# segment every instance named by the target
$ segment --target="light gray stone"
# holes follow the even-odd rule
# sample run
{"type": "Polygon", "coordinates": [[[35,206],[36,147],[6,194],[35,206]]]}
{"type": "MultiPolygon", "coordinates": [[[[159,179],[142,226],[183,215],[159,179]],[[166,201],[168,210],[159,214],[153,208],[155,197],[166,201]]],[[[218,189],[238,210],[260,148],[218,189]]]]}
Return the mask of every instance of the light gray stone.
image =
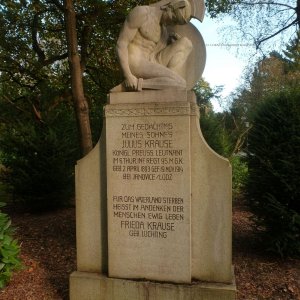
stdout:
{"type": "Polygon", "coordinates": [[[105,122],[101,139],[94,149],[76,164],[76,199],[77,271],[70,276],[70,300],[126,300],[164,300],[168,299],[181,300],[228,300],[235,299],[236,291],[232,269],[231,186],[231,167],[228,161],[214,152],[203,139],[199,124],[199,111],[194,94],[190,90],[202,74],[205,62],[205,45],[199,32],[188,22],[191,14],[203,20],[204,2],[182,0],[162,1],[148,6],[136,7],[128,16],[118,41],[118,54],[125,78],[125,83],[113,89],[105,109],[105,122]],[[164,42],[171,36],[173,40],[168,45],[164,42]],[[140,92],[127,92],[131,89],[140,92]]]}
{"type": "MultiPolygon", "coordinates": [[[[194,280],[232,284],[234,280],[231,269],[231,168],[229,162],[211,150],[203,138],[199,125],[199,109],[195,102],[195,97],[192,92],[167,90],[136,93],[113,93],[105,110],[105,125],[100,142],[91,153],[78,162],[76,169],[76,202],[78,271],[107,274],[113,277],[189,283],[194,280]],[[143,200],[169,198],[178,200],[166,206],[171,210],[175,209],[174,219],[168,223],[175,223],[166,232],[166,238],[160,237],[141,237],[141,228],[129,228],[124,222],[144,222],[145,227],[150,221],[148,211],[141,211],[141,203],[137,203],[136,196],[143,200]],[[170,162],[170,153],[164,157],[156,156],[156,150],[175,150],[177,161],[170,162]],[[170,182],[157,180],[156,175],[172,175],[170,182]],[[169,160],[169,172],[164,172],[159,168],[164,167],[162,158],[169,160]],[[145,217],[130,218],[132,212],[145,213],[145,217]],[[154,141],[163,142],[167,149],[154,148],[159,143],[154,141]],[[159,137],[153,123],[162,125],[159,137]],[[154,142],[145,148],[145,141],[150,140],[152,134],[154,142]],[[140,176],[150,174],[152,179],[142,180],[140,176]],[[109,226],[107,225],[106,208],[108,209],[109,226]],[[121,204],[133,204],[130,208],[121,204]],[[109,253],[107,253],[107,243],[109,243],[109,253]],[[144,100],[139,101],[139,94],[144,100]],[[130,97],[135,103],[130,104],[130,97]],[[113,207],[114,203],[120,205],[113,207]],[[159,101],[164,98],[164,103],[159,101]]],[[[82,290],[95,289],[94,282],[85,283],[89,276],[82,281],[82,290]]],[[[176,293],[183,293],[183,299],[190,299],[188,290],[176,289],[171,292],[179,297],[176,293]]],[[[83,295],[73,283],[71,287],[71,293],[83,295]]],[[[156,220],[167,223],[164,210],[161,218],[156,220]]],[[[154,236],[158,234],[161,228],[153,228],[154,236]]],[[[87,299],[103,299],[96,296],[87,299]]]]}
{"type": "Polygon", "coordinates": [[[159,283],[146,281],[138,281],[109,278],[104,275],[94,273],[74,272],[70,278],[70,285],[71,289],[70,298],[72,300],[232,300],[236,299],[236,287],[235,282],[228,284],[207,283],[193,282],[191,285],[179,284],[159,283]]]}
{"type": "MultiPolygon", "coordinates": [[[[178,124],[181,129],[180,135],[184,136],[185,141],[180,140],[177,136],[173,135],[177,146],[173,148],[179,150],[178,145],[189,144],[191,148],[186,148],[185,151],[190,151],[190,158],[183,160],[187,163],[191,158],[191,173],[180,178],[185,180],[182,186],[176,180],[170,185],[172,192],[166,188],[171,182],[166,181],[162,186],[153,180],[132,179],[133,175],[142,175],[140,157],[131,154],[134,148],[125,149],[125,156],[114,157],[108,154],[108,171],[109,185],[115,194],[115,189],[120,189],[122,195],[133,195],[132,203],[136,205],[134,197],[142,193],[143,197],[154,197],[164,189],[168,196],[177,190],[181,193],[185,190],[189,194],[189,186],[191,186],[191,237],[180,243],[185,245],[185,250],[180,254],[181,259],[187,259],[189,254],[187,245],[191,245],[192,253],[192,272],[191,277],[200,280],[230,283],[232,279],[231,266],[231,168],[229,162],[211,150],[203,138],[199,125],[199,112],[191,93],[182,93],[177,95],[177,100],[182,97],[182,101],[174,102],[139,104],[117,104],[124,103],[123,99],[139,97],[140,93],[123,93],[111,94],[112,102],[117,103],[106,107],[106,116],[108,127],[108,135],[112,137],[109,143],[107,152],[113,154],[112,149],[121,149],[124,140],[125,147],[140,147],[139,150],[146,151],[142,146],[145,132],[137,129],[137,124],[146,124],[159,123],[167,119],[178,124]],[[136,164],[131,165],[125,164],[122,168],[132,168],[131,172],[111,171],[118,165],[113,165],[113,158],[117,163],[119,158],[123,159],[136,160],[136,164]],[[122,179],[128,173],[131,179],[122,179]],[[122,139],[122,124],[124,128],[124,138],[122,139]],[[133,139],[130,134],[136,134],[133,139]]],[[[136,258],[138,253],[142,256],[146,266],[154,263],[148,263],[147,259],[152,259],[150,253],[156,253],[152,247],[160,247],[159,240],[148,245],[146,241],[139,236],[131,237],[124,235],[124,230],[120,230],[120,224],[116,225],[115,229],[111,231],[113,256],[109,255],[112,259],[112,266],[111,277],[144,278],[171,281],[181,281],[171,276],[168,280],[160,271],[158,277],[154,277],[141,269],[145,268],[138,262],[133,262],[132,258],[136,258]],[[120,253],[124,250],[123,244],[133,248],[137,252],[120,253]],[[124,264],[122,272],[118,264],[128,260],[128,265],[124,264]],[[141,249],[138,244],[143,245],[146,255],[141,249]],[[132,274],[128,274],[130,269],[133,268],[132,274]],[[116,235],[116,231],[119,225],[119,230],[116,235]]],[[[173,91],[165,91],[157,92],[153,91],[148,100],[154,99],[167,98],[169,92],[170,99],[174,96],[173,91]]],[[[155,156],[150,158],[158,159],[158,164],[149,166],[160,168],[160,158],[155,156]]],[[[147,226],[148,218],[140,219],[142,226],[147,226]]],[[[173,256],[169,254],[170,264],[174,268],[174,273],[178,273],[170,261],[174,261],[173,256]]],[[[115,211],[109,210],[110,220],[115,220],[112,216],[115,211]]],[[[112,195],[108,196],[109,208],[112,203],[112,195]]],[[[177,234],[178,242],[182,238],[182,234],[177,234]]],[[[162,260],[168,262],[161,256],[154,254],[162,260]]],[[[150,170],[149,174],[157,175],[150,170]]],[[[136,234],[143,231],[139,229],[136,234]]],[[[182,271],[179,276],[184,276],[182,271]]],[[[169,249],[175,248],[169,245],[169,249]]]]}
{"type": "Polygon", "coordinates": [[[204,68],[205,62],[205,46],[202,37],[195,27],[189,23],[190,18],[194,15],[202,21],[205,7],[203,0],[200,1],[200,5],[196,5],[197,1],[179,0],[173,0],[171,1],[162,1],[149,6],[137,6],[130,12],[126,19],[118,39],[116,48],[120,64],[125,80],[122,84],[111,90],[111,92],[122,92],[128,90],[157,89],[165,89],[171,87],[175,89],[191,89],[200,78],[204,68]]]}
{"type": "MultiPolygon", "coordinates": [[[[156,90],[147,90],[149,91],[133,92],[129,92],[125,93],[117,92],[109,94],[109,96],[107,100],[108,104],[123,104],[144,103],[157,102],[157,98],[158,94],[156,90]]],[[[188,93],[190,93],[185,90],[181,90],[168,89],[159,91],[159,102],[186,102],[186,98],[188,93]]]]}
{"type": "Polygon", "coordinates": [[[111,137],[107,141],[108,212],[109,277],[135,278],[165,281],[191,283],[191,214],[190,117],[190,104],[186,101],[181,102],[138,104],[121,104],[107,105],[105,109],[107,136],[111,137]]]}
{"type": "MultiPolygon", "coordinates": [[[[106,115],[111,125],[111,131],[110,135],[119,140],[122,132],[117,124],[130,124],[130,120],[142,123],[140,117],[143,116],[144,123],[153,121],[152,115],[157,113],[156,121],[166,117],[170,112],[174,114],[173,118],[183,125],[183,133],[188,138],[190,146],[191,164],[191,183],[185,184],[186,189],[191,184],[191,215],[191,237],[190,241],[192,252],[192,273],[191,278],[208,281],[230,283],[232,279],[231,266],[231,184],[231,168],[228,161],[214,152],[206,143],[202,136],[199,124],[199,112],[191,93],[177,92],[177,101],[181,96],[183,101],[163,103],[133,104],[123,104],[122,97],[128,100],[131,96],[135,101],[139,95],[144,96],[147,92],[140,93],[121,93],[111,94],[111,102],[118,104],[107,106],[106,115]],[[185,128],[181,119],[186,113],[188,116],[190,129],[185,128]]],[[[110,172],[108,176],[116,185],[116,189],[122,185],[122,192],[137,187],[129,180],[127,189],[123,182],[116,181],[110,172]]],[[[173,91],[166,91],[156,92],[152,91],[147,100],[160,99],[161,93],[165,99],[168,93],[173,97],[173,91]]],[[[140,183],[138,186],[146,196],[150,192],[140,183]]],[[[159,191],[160,187],[151,187],[152,193],[159,191]]],[[[136,276],[132,278],[144,277],[150,278],[144,275],[136,276]]],[[[125,238],[120,230],[119,235],[125,238]]],[[[146,249],[152,249],[147,244],[146,249]]],[[[155,280],[165,280],[160,277],[155,280]]],[[[123,276],[112,275],[116,277],[125,277],[123,276]]],[[[128,262],[132,267],[132,261],[128,262]]],[[[139,249],[135,244],[134,248],[139,249]]],[[[178,144],[183,143],[178,140],[178,144]]],[[[109,166],[110,170],[114,166],[109,166]]],[[[124,269],[128,270],[128,265],[124,269]]],[[[118,242],[120,239],[115,237],[118,242]]],[[[176,182],[175,186],[179,186],[176,182]]]]}
{"type": "Polygon", "coordinates": [[[188,23],[188,24],[180,26],[176,25],[173,29],[181,36],[185,36],[192,42],[193,46],[191,52],[187,58],[184,67],[180,71],[179,75],[183,77],[186,81],[186,88],[188,91],[192,89],[200,79],[203,73],[205,67],[206,59],[206,49],[204,41],[202,36],[196,27],[192,23],[188,23]]]}
{"type": "Polygon", "coordinates": [[[106,273],[108,268],[107,249],[107,182],[105,172],[106,166],[106,145],[105,143],[106,137],[104,128],[101,139],[91,152],[86,156],[77,162],[75,169],[76,205],[76,237],[77,259],[77,270],[80,271],[106,273]]]}
{"type": "Polygon", "coordinates": [[[231,166],[228,160],[215,153],[208,145],[202,135],[199,123],[199,114],[191,116],[191,129],[192,193],[192,277],[196,279],[211,282],[216,282],[231,283],[233,279],[231,271],[232,266],[232,203],[231,166]]]}

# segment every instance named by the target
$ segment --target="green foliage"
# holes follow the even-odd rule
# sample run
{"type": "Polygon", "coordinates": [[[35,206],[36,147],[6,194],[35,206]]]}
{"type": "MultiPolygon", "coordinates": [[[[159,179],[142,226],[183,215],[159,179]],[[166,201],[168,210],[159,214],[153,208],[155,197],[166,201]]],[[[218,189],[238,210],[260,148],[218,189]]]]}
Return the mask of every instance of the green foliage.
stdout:
{"type": "Polygon", "coordinates": [[[283,51],[285,57],[287,74],[289,75],[290,82],[292,86],[297,86],[299,85],[300,75],[300,28],[297,33],[297,35],[295,39],[290,42],[287,46],[285,51],[283,51]]]}
{"type": "Polygon", "coordinates": [[[220,99],[220,92],[222,87],[218,86],[212,89],[206,81],[202,79],[197,84],[194,89],[197,98],[197,102],[200,107],[200,125],[202,133],[207,143],[214,151],[223,156],[229,158],[232,166],[233,178],[233,196],[236,197],[242,192],[247,176],[247,163],[239,156],[235,155],[235,151],[237,152],[241,150],[242,144],[244,140],[241,136],[241,128],[237,126],[236,117],[233,111],[229,112],[215,113],[212,109],[211,98],[220,99]]]}
{"type": "Polygon", "coordinates": [[[212,113],[202,116],[200,119],[202,133],[205,139],[208,144],[214,151],[223,156],[229,158],[230,162],[232,166],[232,181],[233,197],[235,198],[240,195],[243,191],[245,183],[247,179],[248,171],[247,163],[244,158],[240,156],[233,153],[235,142],[236,144],[236,138],[234,135],[234,130],[232,130],[228,127],[226,127],[226,123],[224,120],[228,114],[226,113],[212,113]]]}
{"type": "Polygon", "coordinates": [[[211,17],[213,18],[217,17],[220,13],[228,13],[232,10],[234,4],[235,4],[237,4],[241,1],[234,1],[234,3],[233,5],[232,1],[230,0],[224,0],[220,1],[212,0],[208,0],[210,1],[206,1],[206,3],[207,9],[211,17]]]}
{"type": "MultiPolygon", "coordinates": [[[[15,119],[27,122],[30,117],[37,118],[50,108],[50,104],[61,102],[67,103],[72,98],[71,85],[66,39],[63,1],[20,1],[2,0],[0,4],[0,96],[1,105],[0,110],[0,122],[13,123],[15,119]]],[[[102,120],[101,108],[106,101],[106,95],[110,89],[120,83],[122,79],[115,53],[115,44],[121,27],[130,8],[143,2],[134,0],[126,1],[84,1],[74,1],[79,54],[81,59],[85,97],[87,99],[92,117],[92,125],[93,141],[98,141],[102,120]]]]}
{"type": "Polygon", "coordinates": [[[245,83],[239,88],[233,98],[225,126],[236,142],[234,153],[245,151],[247,137],[249,130],[251,130],[253,116],[255,115],[257,109],[264,100],[264,99],[270,95],[279,93],[283,91],[287,93],[293,93],[293,91],[299,87],[300,77],[300,73],[299,64],[300,60],[299,41],[297,38],[287,45],[284,57],[274,50],[267,56],[257,61],[253,70],[249,69],[248,73],[244,79],[245,83]]]}
{"type": "MultiPolygon", "coordinates": [[[[2,179],[12,190],[14,197],[33,209],[48,209],[62,205],[69,196],[72,189],[75,162],[78,157],[78,142],[71,99],[71,85],[65,34],[64,8],[62,1],[19,1],[3,0],[0,4],[0,96],[0,161],[5,167],[2,172],[2,179]]],[[[115,53],[116,40],[129,8],[142,3],[142,1],[85,1],[74,1],[77,22],[76,26],[83,78],[85,96],[89,104],[94,144],[99,139],[102,124],[102,109],[108,90],[122,81],[115,53]]]]}
{"type": "MultiPolygon", "coordinates": [[[[70,92],[70,78],[65,31],[64,9],[62,1],[20,1],[2,0],[0,4],[0,57],[1,81],[5,86],[5,94],[13,103],[17,99],[31,104],[39,93],[48,85],[63,93],[70,92]],[[30,93],[31,98],[23,98],[30,93]]],[[[91,107],[97,102],[105,103],[107,91],[122,81],[115,52],[116,40],[129,8],[142,3],[142,1],[84,1],[74,1],[77,23],[77,31],[79,51],[82,66],[85,95],[91,107]]]]}
{"type": "Polygon", "coordinates": [[[249,174],[247,186],[246,185],[249,204],[255,215],[256,225],[260,228],[264,228],[264,241],[270,250],[278,253],[281,255],[293,255],[300,254],[300,187],[299,183],[300,179],[300,89],[292,91],[290,90],[269,97],[258,108],[253,120],[253,127],[249,134],[248,141],[248,162],[249,174]]]}
{"type": "Polygon", "coordinates": [[[12,192],[15,198],[25,204],[28,209],[41,210],[56,208],[64,204],[72,194],[73,190],[74,172],[74,167],[78,153],[75,122],[72,108],[62,104],[54,110],[44,114],[43,121],[33,121],[29,119],[27,125],[24,120],[20,121],[16,120],[14,124],[7,124],[1,131],[0,141],[2,154],[0,162],[6,167],[2,172],[2,181],[12,188],[12,192]]]}
{"type": "Polygon", "coordinates": [[[212,111],[213,107],[212,106],[211,99],[214,99],[219,100],[221,96],[220,95],[221,91],[222,93],[223,86],[216,86],[213,88],[211,88],[208,82],[203,79],[200,79],[192,90],[195,92],[197,103],[200,107],[202,113],[206,114],[206,112],[211,111],[212,111]]]}
{"type": "Polygon", "coordinates": [[[211,101],[211,99],[220,99],[220,93],[222,89],[222,86],[218,86],[211,88],[208,82],[203,79],[201,79],[196,85],[193,89],[196,95],[197,104],[199,105],[200,109],[200,125],[202,133],[205,139],[211,148],[219,154],[228,157],[230,154],[231,145],[230,144],[229,137],[224,127],[224,113],[214,113],[211,101]]]}
{"type": "MultiPolygon", "coordinates": [[[[21,267],[21,261],[19,257],[20,251],[20,247],[17,240],[13,239],[12,234],[13,236],[13,229],[11,225],[11,221],[7,214],[0,211],[0,290],[7,284],[11,277],[13,272],[21,267]]],[[[4,207],[4,203],[0,203],[0,207],[4,207]]]]}
{"type": "Polygon", "coordinates": [[[208,114],[201,116],[200,121],[201,130],[204,137],[209,146],[216,152],[221,155],[225,157],[229,157],[231,155],[232,145],[229,134],[224,127],[224,121],[222,113],[214,113],[212,112],[208,114]]]}
{"type": "Polygon", "coordinates": [[[233,199],[237,198],[243,193],[245,185],[247,181],[248,175],[248,165],[244,158],[240,156],[236,155],[235,155],[230,158],[230,162],[232,167],[232,183],[233,199]]]}

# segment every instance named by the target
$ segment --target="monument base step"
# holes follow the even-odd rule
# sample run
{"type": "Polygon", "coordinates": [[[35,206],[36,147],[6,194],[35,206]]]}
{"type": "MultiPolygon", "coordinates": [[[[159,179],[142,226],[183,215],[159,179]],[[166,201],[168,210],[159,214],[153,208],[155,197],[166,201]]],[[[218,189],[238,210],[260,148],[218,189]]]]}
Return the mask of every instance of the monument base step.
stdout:
{"type": "Polygon", "coordinates": [[[108,278],[107,276],[95,273],[83,272],[76,271],[71,274],[70,279],[70,300],[232,300],[236,299],[236,286],[234,281],[232,284],[208,283],[203,283],[181,284],[161,283],[145,281],[138,281],[112,278],[108,278]]]}

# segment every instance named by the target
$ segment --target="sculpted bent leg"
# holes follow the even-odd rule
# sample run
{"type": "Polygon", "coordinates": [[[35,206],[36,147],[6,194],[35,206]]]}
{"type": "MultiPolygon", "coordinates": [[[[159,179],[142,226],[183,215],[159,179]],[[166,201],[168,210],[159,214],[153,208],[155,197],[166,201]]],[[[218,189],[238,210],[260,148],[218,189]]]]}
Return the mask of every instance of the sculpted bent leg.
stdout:
{"type": "Polygon", "coordinates": [[[187,59],[193,48],[193,46],[191,42],[188,38],[184,37],[181,37],[168,46],[159,53],[157,58],[159,63],[163,64],[163,65],[177,73],[180,73],[181,68],[184,66],[187,59]]]}
{"type": "Polygon", "coordinates": [[[187,86],[186,85],[186,83],[184,79],[179,75],[170,69],[158,63],[154,63],[150,62],[145,59],[141,58],[130,63],[130,68],[133,74],[138,78],[143,78],[144,80],[151,79],[155,79],[155,81],[167,85],[183,87],[187,86]]]}

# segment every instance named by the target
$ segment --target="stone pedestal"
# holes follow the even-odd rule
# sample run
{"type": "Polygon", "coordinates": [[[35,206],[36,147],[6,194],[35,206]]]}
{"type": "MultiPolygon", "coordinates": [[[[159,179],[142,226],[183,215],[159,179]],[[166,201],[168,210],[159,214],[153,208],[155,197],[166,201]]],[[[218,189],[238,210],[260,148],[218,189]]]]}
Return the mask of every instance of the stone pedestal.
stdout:
{"type": "Polygon", "coordinates": [[[95,273],[74,272],[71,276],[70,281],[70,291],[71,289],[70,298],[73,300],[147,300],[231,300],[235,299],[236,289],[235,283],[230,284],[212,283],[204,283],[194,282],[191,284],[181,284],[161,283],[145,281],[137,281],[111,278],[95,273]]]}
{"type": "Polygon", "coordinates": [[[199,126],[199,111],[192,92],[164,90],[121,93],[110,93],[109,103],[105,108],[105,124],[101,140],[91,153],[78,162],[76,170],[77,263],[77,271],[71,275],[71,299],[235,299],[235,288],[231,262],[231,167],[228,161],[211,150],[203,138],[199,126]],[[212,282],[201,285],[200,281],[212,282]]]}
{"type": "MultiPolygon", "coordinates": [[[[190,105],[187,101],[177,102],[145,103],[125,104],[108,104],[105,109],[107,142],[108,214],[109,277],[141,279],[190,283],[191,279],[191,177],[190,124],[190,105]]],[[[186,92],[181,92],[179,99],[186,98],[186,92]]]]}

